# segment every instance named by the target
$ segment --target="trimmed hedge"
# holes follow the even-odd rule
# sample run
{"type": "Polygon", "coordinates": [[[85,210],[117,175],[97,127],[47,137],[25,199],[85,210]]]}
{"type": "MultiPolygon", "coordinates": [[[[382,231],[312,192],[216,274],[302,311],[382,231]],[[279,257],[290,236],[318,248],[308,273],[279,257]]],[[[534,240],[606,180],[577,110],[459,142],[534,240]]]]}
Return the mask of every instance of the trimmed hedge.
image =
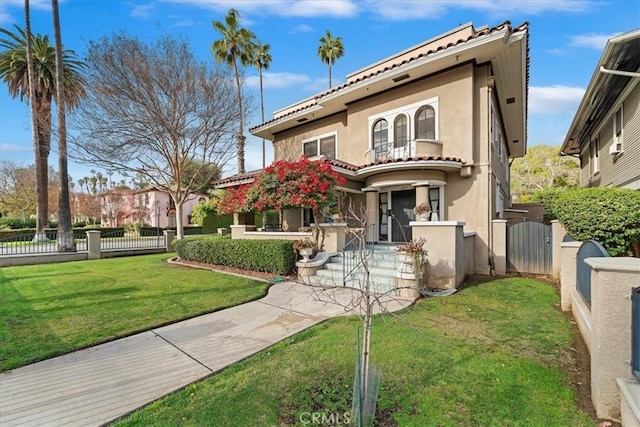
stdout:
{"type": "MultiPolygon", "coordinates": [[[[35,235],[35,229],[31,228],[26,229],[10,230],[0,230],[0,241],[10,242],[13,241],[23,241],[32,240],[35,235]]],[[[109,237],[124,237],[124,228],[120,227],[109,228],[105,227],[101,228],[97,227],[89,227],[87,228],[73,228],[74,237],[82,239],[86,238],[86,231],[91,230],[96,230],[101,231],[102,235],[109,233],[109,237]]],[[[56,240],[57,236],[57,229],[45,229],[45,232],[49,240],[56,240]]]]}
{"type": "Polygon", "coordinates": [[[224,239],[214,236],[196,239],[185,239],[173,241],[174,248],[180,257],[186,260],[227,266],[249,270],[267,272],[283,275],[292,272],[295,264],[295,256],[291,241],[279,240],[262,240],[224,239]]]}
{"type": "MultiPolygon", "coordinates": [[[[14,217],[2,217],[0,220],[0,229],[11,229],[13,230],[35,228],[36,226],[36,218],[29,218],[25,219],[14,217]]],[[[57,228],[57,221],[51,220],[48,225],[48,228],[57,228]]]]}
{"type": "Polygon", "coordinates": [[[633,255],[640,258],[640,192],[628,189],[595,187],[589,188],[572,189],[563,191],[549,191],[542,193],[541,198],[551,218],[555,217],[562,223],[570,236],[576,240],[585,240],[592,239],[602,244],[612,256],[622,256],[633,255]]]}

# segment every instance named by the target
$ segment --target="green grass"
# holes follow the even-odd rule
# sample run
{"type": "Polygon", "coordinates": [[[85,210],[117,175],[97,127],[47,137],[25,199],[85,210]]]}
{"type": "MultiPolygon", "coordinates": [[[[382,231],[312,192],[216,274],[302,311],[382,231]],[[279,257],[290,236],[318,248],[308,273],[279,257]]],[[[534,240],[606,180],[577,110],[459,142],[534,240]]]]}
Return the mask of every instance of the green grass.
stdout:
{"type": "Polygon", "coordinates": [[[4,268],[0,269],[0,370],[6,370],[154,327],[245,302],[263,296],[268,286],[266,283],[197,269],[190,269],[166,263],[167,254],[4,268]]]}
{"type": "MultiPolygon", "coordinates": [[[[504,278],[475,284],[452,296],[426,299],[398,318],[388,315],[375,317],[373,328],[372,363],[382,368],[382,378],[378,404],[379,425],[421,426],[594,426],[591,418],[577,407],[577,398],[562,367],[568,362],[572,335],[571,326],[554,306],[558,303],[557,293],[551,285],[525,278],[504,278]]],[[[180,425],[253,426],[301,425],[300,415],[305,412],[321,411],[342,413],[350,407],[355,357],[355,331],[360,322],[354,318],[342,318],[329,321],[298,334],[206,380],[199,382],[154,403],[119,422],[117,426],[176,426],[180,425]]]]}

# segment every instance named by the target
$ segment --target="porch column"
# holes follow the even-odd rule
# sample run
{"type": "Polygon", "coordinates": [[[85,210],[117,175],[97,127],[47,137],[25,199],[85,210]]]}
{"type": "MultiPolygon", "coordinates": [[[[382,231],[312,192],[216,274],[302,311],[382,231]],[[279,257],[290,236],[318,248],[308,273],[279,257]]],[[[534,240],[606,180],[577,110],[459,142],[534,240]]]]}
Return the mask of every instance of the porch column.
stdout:
{"type": "Polygon", "coordinates": [[[366,200],[366,218],[368,229],[366,237],[367,241],[373,242],[378,241],[377,229],[378,225],[378,212],[379,208],[378,189],[376,188],[368,187],[361,190],[365,192],[366,200]]]}
{"type": "Polygon", "coordinates": [[[429,188],[432,184],[428,181],[419,181],[412,185],[415,189],[416,203],[416,207],[422,203],[429,204],[428,193],[429,188]]]}

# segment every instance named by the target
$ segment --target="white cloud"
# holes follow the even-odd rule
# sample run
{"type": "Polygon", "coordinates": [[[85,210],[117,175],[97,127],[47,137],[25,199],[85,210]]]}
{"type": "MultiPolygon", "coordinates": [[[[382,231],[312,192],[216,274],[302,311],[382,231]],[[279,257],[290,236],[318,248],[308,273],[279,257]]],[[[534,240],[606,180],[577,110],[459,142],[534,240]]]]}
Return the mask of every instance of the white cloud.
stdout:
{"type": "MultiPolygon", "coordinates": [[[[19,23],[22,27],[24,24],[24,0],[0,0],[0,24],[5,25],[9,23],[19,23]],[[9,9],[20,17],[16,19],[9,11],[9,9]]],[[[38,10],[51,10],[51,5],[50,0],[30,0],[30,8],[38,10]]]]}
{"type": "Polygon", "coordinates": [[[593,48],[599,50],[603,50],[608,40],[616,36],[621,33],[604,34],[588,33],[579,35],[569,36],[570,40],[570,44],[573,46],[586,47],[593,48]]]}
{"type": "Polygon", "coordinates": [[[553,85],[551,86],[540,87],[532,86],[529,89],[529,113],[536,114],[571,113],[576,111],[585,92],[584,88],[559,85],[553,85]]]}
{"type": "Polygon", "coordinates": [[[231,7],[238,9],[241,13],[256,13],[280,16],[313,17],[320,16],[343,17],[349,17],[357,15],[358,7],[355,1],[351,0],[300,0],[293,2],[289,0],[245,0],[240,2],[236,0],[211,0],[207,1],[197,0],[162,0],[171,3],[187,4],[217,11],[225,13],[231,7]]]}
{"type": "MultiPolygon", "coordinates": [[[[284,89],[299,86],[305,84],[309,85],[313,84],[312,80],[308,75],[284,72],[281,73],[265,72],[263,74],[263,87],[266,89],[284,89]]],[[[250,76],[245,79],[246,86],[254,88],[259,88],[259,76],[250,76]]]]}
{"type": "Polygon", "coordinates": [[[133,7],[130,13],[130,16],[138,18],[146,18],[150,17],[153,10],[154,9],[154,5],[150,4],[135,4],[137,5],[133,5],[133,7]]]}
{"type": "Polygon", "coordinates": [[[292,34],[298,34],[315,32],[314,28],[306,24],[300,24],[295,27],[288,33],[292,34]]]}
{"type": "Polygon", "coordinates": [[[9,143],[0,143],[0,152],[22,152],[31,151],[33,147],[21,145],[9,143]]]}

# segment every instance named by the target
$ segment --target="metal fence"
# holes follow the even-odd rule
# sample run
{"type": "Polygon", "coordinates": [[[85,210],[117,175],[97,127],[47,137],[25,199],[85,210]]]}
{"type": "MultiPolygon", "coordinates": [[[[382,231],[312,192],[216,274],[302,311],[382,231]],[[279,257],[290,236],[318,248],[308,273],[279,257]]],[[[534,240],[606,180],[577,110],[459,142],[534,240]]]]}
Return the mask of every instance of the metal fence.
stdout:
{"type": "Polygon", "coordinates": [[[400,159],[407,158],[412,156],[412,149],[413,141],[405,141],[403,145],[395,143],[378,144],[374,146],[373,153],[373,161],[381,161],[393,159],[400,159]]]}
{"type": "Polygon", "coordinates": [[[591,304],[591,267],[583,261],[587,258],[600,257],[608,257],[610,256],[604,247],[597,242],[592,240],[586,240],[580,247],[576,256],[576,272],[577,279],[576,288],[590,308],[591,304]]]}
{"type": "MultiPolygon", "coordinates": [[[[45,231],[46,239],[42,240],[34,240],[35,234],[34,232],[19,234],[0,239],[0,256],[23,255],[57,253],[59,252],[56,240],[57,231],[45,231]]],[[[87,246],[86,235],[83,233],[74,233],[74,237],[76,245],[76,251],[87,251],[87,246]]]]}
{"type": "Polygon", "coordinates": [[[632,360],[631,362],[633,375],[640,381],[640,287],[632,288],[632,360]]]}
{"type": "Polygon", "coordinates": [[[120,250],[146,248],[160,248],[165,247],[165,236],[158,234],[154,236],[142,236],[138,233],[134,231],[126,231],[118,230],[101,235],[100,242],[101,246],[101,250],[120,250]]]}

